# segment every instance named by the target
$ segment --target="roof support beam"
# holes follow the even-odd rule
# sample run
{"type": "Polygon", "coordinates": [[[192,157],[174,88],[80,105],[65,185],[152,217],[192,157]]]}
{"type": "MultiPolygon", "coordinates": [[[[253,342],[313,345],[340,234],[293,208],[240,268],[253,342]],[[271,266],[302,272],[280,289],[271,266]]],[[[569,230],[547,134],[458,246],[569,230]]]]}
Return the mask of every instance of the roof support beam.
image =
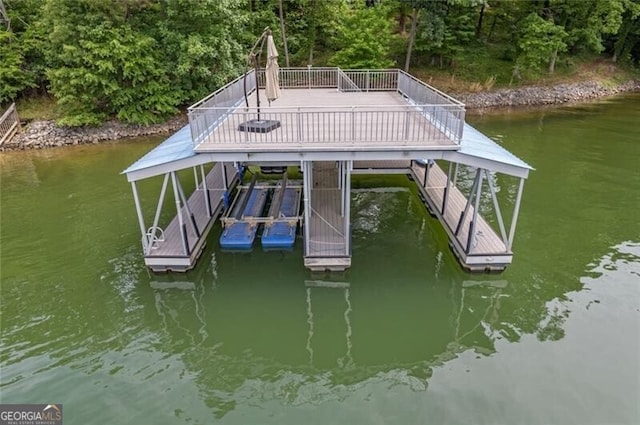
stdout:
{"type": "Polygon", "coordinates": [[[135,182],[131,182],[132,189],[136,211],[137,213],[138,221],[141,233],[141,237],[143,248],[146,252],[148,244],[146,233],[146,228],[140,202],[136,184],[135,182]]]}
{"type": "Polygon", "coordinates": [[[501,211],[498,201],[494,185],[488,170],[484,170],[491,195],[500,230],[502,239],[506,246],[508,247],[508,241],[501,211]]]}
{"type": "Polygon", "coordinates": [[[521,201],[523,190],[524,183],[524,179],[521,177],[518,190],[512,218],[510,230],[508,240],[507,249],[510,251],[514,240],[515,232],[521,201]]]}
{"type": "Polygon", "coordinates": [[[168,185],[169,177],[169,172],[164,177],[156,210],[152,227],[150,230],[151,234],[146,234],[149,239],[149,243],[145,250],[145,255],[149,255],[151,251],[158,227],[161,212],[163,207],[166,191],[168,185]]]}

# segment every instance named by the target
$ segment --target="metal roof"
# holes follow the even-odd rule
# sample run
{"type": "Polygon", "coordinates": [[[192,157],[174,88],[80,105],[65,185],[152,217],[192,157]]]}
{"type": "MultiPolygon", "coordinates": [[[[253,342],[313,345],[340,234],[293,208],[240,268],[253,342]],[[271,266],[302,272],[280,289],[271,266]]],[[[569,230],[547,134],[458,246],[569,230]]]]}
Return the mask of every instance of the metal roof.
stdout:
{"type": "Polygon", "coordinates": [[[443,159],[476,167],[480,167],[524,178],[528,177],[528,173],[534,168],[467,123],[465,121],[463,134],[460,145],[459,151],[444,152],[443,159]]]}
{"type": "Polygon", "coordinates": [[[126,174],[129,181],[133,181],[158,175],[171,171],[175,171],[196,165],[211,162],[209,155],[195,153],[189,124],[187,124],[159,145],[150,151],[122,172],[122,174],[126,174]]]}
{"type": "MultiPolygon", "coordinates": [[[[134,181],[214,161],[213,154],[195,152],[189,124],[178,131],[122,172],[127,175],[128,181],[134,181]]],[[[463,135],[459,151],[443,151],[443,159],[471,166],[483,168],[525,178],[533,168],[482,133],[465,122],[463,135]]]]}

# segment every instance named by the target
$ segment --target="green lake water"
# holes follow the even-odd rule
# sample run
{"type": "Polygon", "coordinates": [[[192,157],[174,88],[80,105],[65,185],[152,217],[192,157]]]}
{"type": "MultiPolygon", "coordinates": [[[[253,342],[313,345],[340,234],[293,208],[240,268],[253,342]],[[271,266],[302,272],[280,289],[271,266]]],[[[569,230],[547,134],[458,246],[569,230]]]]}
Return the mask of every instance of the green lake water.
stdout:
{"type": "MultiPolygon", "coordinates": [[[[144,267],[131,189],[119,172],[159,142],[160,138],[34,152],[0,153],[0,291],[0,403],[63,403],[65,424],[329,424],[640,424],[640,95],[589,104],[469,117],[470,122],[536,168],[526,183],[515,243],[515,262],[502,274],[468,274],[462,271],[448,248],[446,234],[425,210],[405,176],[355,178],[352,198],[353,266],[346,274],[328,276],[311,275],[303,266],[300,240],[292,253],[254,251],[244,255],[220,252],[218,225],[197,268],[188,274],[152,275],[144,267]]],[[[505,206],[513,205],[518,181],[498,174],[499,199],[505,206]]],[[[152,215],[160,182],[153,180],[141,186],[146,210],[152,215]]]]}

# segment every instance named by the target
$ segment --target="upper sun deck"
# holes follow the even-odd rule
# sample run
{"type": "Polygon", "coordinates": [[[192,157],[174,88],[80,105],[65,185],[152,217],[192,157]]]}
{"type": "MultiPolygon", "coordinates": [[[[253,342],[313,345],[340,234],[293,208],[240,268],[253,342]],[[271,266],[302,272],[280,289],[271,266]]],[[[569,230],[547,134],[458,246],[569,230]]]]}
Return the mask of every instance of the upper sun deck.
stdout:
{"type": "Polygon", "coordinates": [[[370,70],[344,71],[338,68],[310,68],[285,68],[280,70],[281,96],[269,106],[262,91],[264,78],[262,70],[257,73],[261,99],[259,111],[256,105],[256,72],[252,70],[189,108],[189,118],[195,152],[202,153],[237,154],[276,152],[292,154],[351,152],[355,153],[380,152],[408,155],[428,151],[458,150],[463,131],[465,111],[463,104],[400,70],[370,70]],[[256,119],[274,121],[280,125],[268,132],[243,131],[242,124],[256,119]]]}

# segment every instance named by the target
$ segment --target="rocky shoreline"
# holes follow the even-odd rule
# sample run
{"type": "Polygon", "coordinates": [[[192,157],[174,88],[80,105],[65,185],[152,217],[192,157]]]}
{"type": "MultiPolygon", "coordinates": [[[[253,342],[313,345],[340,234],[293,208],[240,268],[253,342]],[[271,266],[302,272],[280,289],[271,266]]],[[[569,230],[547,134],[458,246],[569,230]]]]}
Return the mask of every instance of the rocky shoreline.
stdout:
{"type": "Polygon", "coordinates": [[[147,126],[131,125],[114,121],[110,121],[98,127],[87,127],[67,128],[56,125],[54,121],[33,121],[10,141],[0,146],[0,151],[39,149],[84,144],[96,144],[100,142],[160,134],[168,134],[182,128],[188,121],[186,115],[179,115],[164,123],[147,126]]]}
{"type": "MultiPolygon", "coordinates": [[[[94,144],[106,141],[159,134],[167,134],[180,128],[187,123],[187,117],[182,115],[173,118],[165,123],[156,125],[146,126],[129,125],[113,121],[107,123],[99,127],[66,128],[57,126],[54,121],[35,121],[31,123],[10,142],[0,146],[1,151],[38,149],[83,144],[94,144]]],[[[535,86],[510,89],[503,89],[487,92],[454,94],[456,98],[465,103],[468,110],[478,110],[514,107],[558,104],[582,101],[609,96],[625,92],[640,92],[640,80],[633,80],[617,86],[607,86],[597,81],[563,84],[551,87],[541,87],[535,86]]]]}
{"type": "Polygon", "coordinates": [[[550,87],[538,86],[533,86],[510,89],[501,89],[489,92],[471,93],[464,93],[453,96],[465,103],[468,110],[480,109],[548,105],[578,102],[595,99],[627,92],[640,92],[640,80],[632,80],[616,86],[607,86],[597,81],[591,81],[559,85],[550,87]]]}

